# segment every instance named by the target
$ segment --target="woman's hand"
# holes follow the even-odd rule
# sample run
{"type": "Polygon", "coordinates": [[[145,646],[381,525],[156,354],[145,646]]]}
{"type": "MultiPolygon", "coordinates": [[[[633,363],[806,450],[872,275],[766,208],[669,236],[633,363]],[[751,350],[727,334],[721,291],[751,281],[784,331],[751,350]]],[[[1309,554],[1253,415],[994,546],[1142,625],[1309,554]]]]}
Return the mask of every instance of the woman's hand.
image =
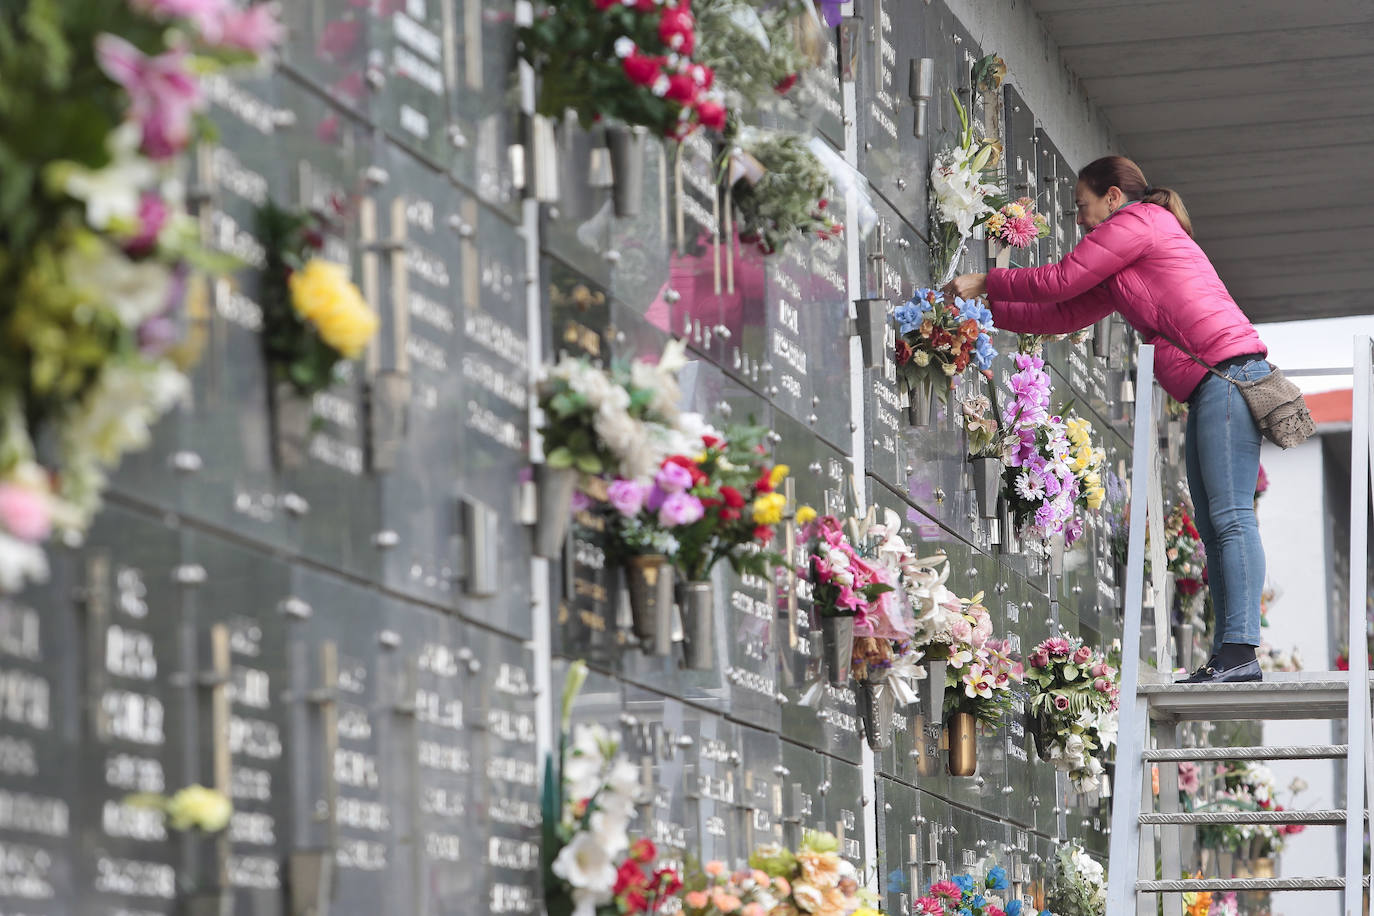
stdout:
{"type": "Polygon", "coordinates": [[[956,277],[944,287],[944,292],[955,297],[965,299],[971,299],[985,296],[987,291],[986,284],[986,274],[964,274],[956,277]]]}

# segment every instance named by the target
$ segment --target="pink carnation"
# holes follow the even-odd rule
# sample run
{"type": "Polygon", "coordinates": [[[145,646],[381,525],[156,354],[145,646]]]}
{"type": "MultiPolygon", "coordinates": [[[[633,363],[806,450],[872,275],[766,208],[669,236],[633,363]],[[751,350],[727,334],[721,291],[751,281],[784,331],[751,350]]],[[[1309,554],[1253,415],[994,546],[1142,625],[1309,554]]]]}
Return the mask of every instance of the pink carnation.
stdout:
{"type": "Polygon", "coordinates": [[[1067,640],[1061,637],[1052,637],[1041,643],[1039,649],[1042,649],[1053,658],[1064,657],[1068,657],[1071,651],[1071,645],[1067,640]]]}
{"type": "Polygon", "coordinates": [[[1013,247],[1026,248],[1038,237],[1038,228],[1031,216],[1024,216],[1019,218],[1007,220],[1001,231],[1002,239],[1013,247]]]}
{"type": "Polygon", "coordinates": [[[945,916],[945,910],[939,899],[933,896],[918,898],[915,902],[914,912],[920,916],[945,916]]]}

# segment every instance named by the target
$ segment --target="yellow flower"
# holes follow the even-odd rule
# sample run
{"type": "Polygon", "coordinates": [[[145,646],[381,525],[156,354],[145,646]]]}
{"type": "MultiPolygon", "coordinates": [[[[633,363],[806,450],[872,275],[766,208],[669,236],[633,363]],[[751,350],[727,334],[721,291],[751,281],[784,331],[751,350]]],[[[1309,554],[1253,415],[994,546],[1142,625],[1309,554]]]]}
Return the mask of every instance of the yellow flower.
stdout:
{"type": "Polygon", "coordinates": [[[350,282],[343,266],[320,259],[314,259],[291,275],[288,282],[293,306],[301,317],[313,324],[325,343],[350,359],[358,357],[377,331],[378,320],[355,285],[350,282]]]}
{"type": "Polygon", "coordinates": [[[1086,495],[1086,501],[1089,509],[1095,510],[1101,507],[1105,498],[1105,490],[1099,486],[1088,488],[1086,495]]]}
{"type": "Polygon", "coordinates": [[[752,517],[754,522],[759,525],[767,525],[776,524],[781,521],[782,513],[787,499],[781,494],[775,493],[761,494],[755,501],[752,510],[752,517]]]}
{"type": "Polygon", "coordinates": [[[865,906],[860,908],[854,912],[851,916],[884,916],[880,911],[865,906]]]}
{"type": "Polygon", "coordinates": [[[1090,488],[1100,486],[1101,482],[1100,476],[1095,470],[1083,476],[1083,482],[1090,488]]]}
{"type": "Polygon", "coordinates": [[[166,803],[165,810],[173,830],[185,830],[193,827],[209,833],[219,832],[227,825],[233,812],[232,804],[224,794],[197,784],[181,789],[166,803]]]}
{"type": "Polygon", "coordinates": [[[790,471],[789,465],[784,464],[778,464],[772,470],[770,474],[770,484],[773,488],[777,488],[790,471]]]}
{"type": "Polygon", "coordinates": [[[1009,218],[1014,219],[1022,218],[1026,215],[1026,211],[1024,207],[1018,203],[1011,203],[1006,206],[1004,211],[1009,218]]]}
{"type": "Polygon", "coordinates": [[[795,516],[795,520],[798,524],[803,525],[810,523],[817,517],[817,511],[812,507],[808,505],[802,505],[796,511],[795,516]]]}
{"type": "Polygon", "coordinates": [[[986,222],[986,231],[988,235],[995,236],[1001,231],[1008,219],[1002,213],[998,212],[991,215],[986,222]]]}

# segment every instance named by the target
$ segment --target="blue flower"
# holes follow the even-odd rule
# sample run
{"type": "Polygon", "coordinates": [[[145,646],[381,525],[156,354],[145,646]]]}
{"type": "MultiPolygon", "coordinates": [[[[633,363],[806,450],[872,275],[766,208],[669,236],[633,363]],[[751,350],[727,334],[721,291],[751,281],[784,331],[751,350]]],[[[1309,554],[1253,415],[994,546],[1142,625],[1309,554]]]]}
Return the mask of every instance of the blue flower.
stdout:
{"type": "Polygon", "coordinates": [[[989,871],[986,877],[986,885],[989,889],[1000,890],[1006,889],[1010,886],[1007,878],[1007,874],[1004,868],[1000,866],[994,866],[989,871]]]}
{"type": "Polygon", "coordinates": [[[987,370],[991,368],[994,360],[997,355],[997,351],[987,334],[981,334],[975,343],[974,360],[979,370],[987,370]]]}
{"type": "Polygon", "coordinates": [[[900,868],[896,868],[889,873],[887,880],[887,893],[891,894],[904,893],[908,888],[908,879],[904,869],[900,868]]]}
{"type": "Polygon", "coordinates": [[[963,892],[971,892],[975,886],[975,881],[969,874],[958,875],[953,877],[952,880],[963,892]]]}
{"type": "Polygon", "coordinates": [[[1005,916],[1021,916],[1023,907],[1021,899],[1012,899],[1007,905],[1004,910],[1005,916]]]}
{"type": "Polygon", "coordinates": [[[981,910],[986,906],[986,899],[981,895],[975,895],[972,904],[973,908],[981,910]]]}
{"type": "Polygon", "coordinates": [[[961,908],[958,912],[957,916],[973,916],[972,911],[967,908],[961,908]]]}
{"type": "Polygon", "coordinates": [[[913,301],[894,308],[893,316],[898,323],[900,333],[905,334],[917,328],[922,320],[923,311],[913,301]]]}

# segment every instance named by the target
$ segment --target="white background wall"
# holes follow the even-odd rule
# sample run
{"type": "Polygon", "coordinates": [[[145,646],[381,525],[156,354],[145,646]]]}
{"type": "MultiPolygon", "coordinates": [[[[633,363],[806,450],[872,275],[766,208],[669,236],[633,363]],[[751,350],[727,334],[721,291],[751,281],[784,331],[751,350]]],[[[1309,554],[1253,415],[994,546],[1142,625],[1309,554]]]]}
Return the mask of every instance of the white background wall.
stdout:
{"type": "MultiPolygon", "coordinates": [[[[1297,648],[1307,670],[1330,670],[1333,662],[1328,631],[1324,499],[1320,441],[1316,437],[1288,452],[1266,443],[1261,456],[1271,487],[1260,500],[1258,518],[1266,553],[1268,578],[1282,593],[1269,612],[1270,627],[1262,631],[1262,638],[1276,648],[1297,648]]],[[[1279,865],[1283,877],[1337,874],[1337,827],[1310,827],[1303,833],[1290,838],[1279,865]]],[[[1295,807],[1314,808],[1335,807],[1335,765],[1326,761],[1273,762],[1272,766],[1285,804],[1288,784],[1297,776],[1309,783],[1309,789],[1298,797],[1295,807]]],[[[1265,724],[1265,745],[1327,744],[1333,742],[1331,722],[1282,721],[1265,724]]],[[[1312,894],[1274,894],[1274,916],[1305,916],[1315,912],[1312,894]]]]}

